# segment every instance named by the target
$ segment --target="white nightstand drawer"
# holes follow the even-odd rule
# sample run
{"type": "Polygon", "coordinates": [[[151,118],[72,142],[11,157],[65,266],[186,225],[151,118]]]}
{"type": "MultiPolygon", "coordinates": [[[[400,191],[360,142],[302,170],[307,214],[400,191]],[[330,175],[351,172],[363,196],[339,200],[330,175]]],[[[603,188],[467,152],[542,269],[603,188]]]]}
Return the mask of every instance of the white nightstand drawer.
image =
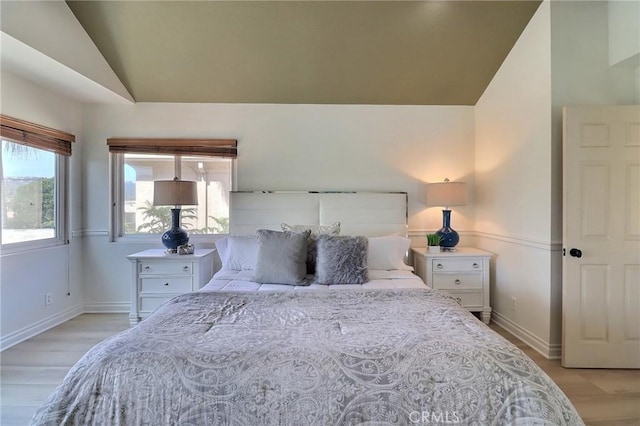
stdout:
{"type": "Polygon", "coordinates": [[[173,297],[143,297],[140,301],[140,313],[150,313],[156,310],[160,306],[172,298],[173,297]]]}
{"type": "Polygon", "coordinates": [[[166,276],[168,277],[148,278],[140,278],[141,285],[140,289],[141,293],[168,293],[177,294],[187,293],[192,291],[192,277],[176,277],[166,276]]]}
{"type": "Polygon", "coordinates": [[[460,289],[483,289],[483,278],[482,274],[437,274],[433,273],[433,281],[432,285],[434,289],[449,289],[453,290],[460,289]]]}
{"type": "Polygon", "coordinates": [[[457,298],[464,308],[472,312],[479,312],[482,319],[485,323],[489,324],[491,318],[490,293],[491,253],[472,247],[458,247],[456,251],[448,252],[448,251],[436,253],[430,252],[426,248],[412,248],[415,271],[424,281],[427,285],[444,293],[450,294],[457,298]]]}
{"type": "Polygon", "coordinates": [[[433,272],[450,272],[473,271],[483,271],[483,261],[479,258],[458,258],[444,259],[441,258],[432,260],[433,272]]]}
{"type": "Polygon", "coordinates": [[[214,274],[214,249],[198,249],[193,254],[185,255],[177,255],[167,254],[164,249],[150,249],[128,255],[132,265],[131,288],[131,309],[129,317],[131,326],[138,323],[140,319],[153,311],[172,297],[194,291],[204,286],[214,274]]]}
{"type": "Polygon", "coordinates": [[[193,268],[192,262],[182,261],[184,262],[166,262],[162,263],[158,262],[140,262],[140,275],[149,275],[156,274],[169,275],[192,274],[193,268]]]}
{"type": "Polygon", "coordinates": [[[482,293],[481,291],[473,292],[466,292],[446,291],[446,293],[454,297],[462,306],[466,308],[473,307],[481,307],[483,304],[482,293]]]}

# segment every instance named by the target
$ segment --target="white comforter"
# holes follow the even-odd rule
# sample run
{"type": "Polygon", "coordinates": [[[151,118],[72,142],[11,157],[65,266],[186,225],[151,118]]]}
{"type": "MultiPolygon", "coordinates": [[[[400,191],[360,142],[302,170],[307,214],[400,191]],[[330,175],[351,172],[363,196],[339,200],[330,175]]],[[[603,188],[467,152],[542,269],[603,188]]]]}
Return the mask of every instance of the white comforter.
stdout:
{"type": "Polygon", "coordinates": [[[253,271],[249,270],[240,270],[222,269],[216,273],[209,283],[204,286],[200,291],[210,292],[213,291],[280,291],[330,289],[334,290],[355,289],[389,289],[426,288],[426,286],[420,278],[407,270],[369,270],[369,281],[363,284],[346,284],[334,285],[314,284],[312,275],[307,276],[307,281],[310,285],[301,285],[297,286],[278,284],[260,283],[252,281],[253,271]]]}
{"type": "Polygon", "coordinates": [[[507,425],[534,425],[577,426],[583,424],[566,396],[533,361],[458,305],[451,297],[425,289],[381,290],[257,292],[196,292],[174,298],[138,325],[107,340],[93,348],[74,367],[32,420],[32,425],[213,425],[281,425],[285,426],[455,424],[470,426],[507,425]]]}

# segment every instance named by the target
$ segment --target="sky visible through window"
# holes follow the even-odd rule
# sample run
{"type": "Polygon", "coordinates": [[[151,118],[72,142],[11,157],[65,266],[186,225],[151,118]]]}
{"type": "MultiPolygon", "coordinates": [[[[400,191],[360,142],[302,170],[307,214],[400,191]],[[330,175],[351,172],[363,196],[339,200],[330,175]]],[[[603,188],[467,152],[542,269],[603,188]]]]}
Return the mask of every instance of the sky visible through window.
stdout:
{"type": "Polygon", "coordinates": [[[56,217],[52,210],[55,205],[55,194],[56,154],[51,152],[15,143],[10,141],[2,140],[0,153],[1,163],[0,176],[2,185],[1,214],[2,229],[1,240],[2,245],[55,238],[56,234],[56,217]]]}
{"type": "Polygon", "coordinates": [[[6,146],[12,142],[2,140],[2,173],[4,178],[33,177],[52,177],[55,173],[55,163],[52,159],[53,153],[47,152],[24,146],[21,146],[19,150],[14,152],[6,146]]]}
{"type": "Polygon", "coordinates": [[[124,169],[125,181],[128,182],[136,182],[136,173],[134,168],[127,164],[125,164],[124,169]]]}

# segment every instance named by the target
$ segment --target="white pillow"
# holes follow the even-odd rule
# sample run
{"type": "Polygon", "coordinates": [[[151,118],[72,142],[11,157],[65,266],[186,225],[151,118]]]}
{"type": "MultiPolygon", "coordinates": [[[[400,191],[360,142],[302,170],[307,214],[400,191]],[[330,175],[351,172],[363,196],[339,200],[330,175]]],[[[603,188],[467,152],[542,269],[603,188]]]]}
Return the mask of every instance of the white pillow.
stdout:
{"type": "Polygon", "coordinates": [[[282,231],[299,232],[303,232],[307,230],[311,231],[311,236],[326,235],[339,235],[340,231],[340,222],[336,222],[330,225],[291,225],[286,223],[282,223],[281,226],[282,231]]]}
{"type": "Polygon", "coordinates": [[[384,270],[412,270],[414,268],[404,263],[404,258],[410,246],[410,239],[397,236],[385,236],[383,237],[368,237],[368,256],[367,263],[369,269],[384,270]]]}
{"type": "Polygon", "coordinates": [[[244,270],[252,270],[256,267],[258,246],[256,235],[230,235],[215,242],[222,265],[223,269],[244,270]]]}

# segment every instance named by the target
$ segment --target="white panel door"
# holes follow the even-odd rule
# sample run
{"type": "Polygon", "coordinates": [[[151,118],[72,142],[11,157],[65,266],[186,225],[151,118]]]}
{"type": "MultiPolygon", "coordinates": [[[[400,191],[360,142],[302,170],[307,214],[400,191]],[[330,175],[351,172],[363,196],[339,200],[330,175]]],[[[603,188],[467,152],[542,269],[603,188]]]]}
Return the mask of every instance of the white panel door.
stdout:
{"type": "Polygon", "coordinates": [[[568,107],[564,109],[563,162],[563,244],[564,248],[563,269],[563,344],[562,365],[566,367],[589,368],[640,368],[640,106],[603,106],[599,107],[568,107]]]}

